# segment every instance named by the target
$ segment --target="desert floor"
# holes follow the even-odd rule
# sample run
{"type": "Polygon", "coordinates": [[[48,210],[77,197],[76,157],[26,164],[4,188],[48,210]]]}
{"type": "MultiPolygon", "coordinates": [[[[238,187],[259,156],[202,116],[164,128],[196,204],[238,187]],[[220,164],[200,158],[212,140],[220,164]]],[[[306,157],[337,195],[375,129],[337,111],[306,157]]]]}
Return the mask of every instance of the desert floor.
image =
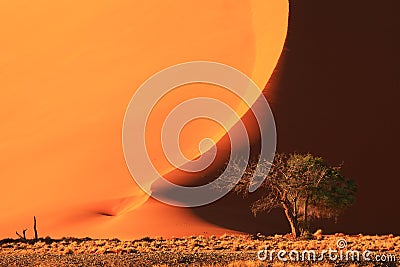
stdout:
{"type": "Polygon", "coordinates": [[[400,236],[387,235],[381,236],[347,235],[340,234],[330,235],[317,234],[306,240],[295,240],[288,236],[277,235],[273,236],[258,235],[250,235],[194,236],[179,238],[164,239],[160,237],[152,238],[148,237],[130,241],[123,241],[116,239],[95,239],[85,238],[81,239],[73,238],[52,239],[46,238],[37,241],[27,240],[5,239],[0,241],[0,266],[232,266],[361,266],[400,266],[400,236]],[[361,261],[352,261],[351,257],[346,261],[344,256],[342,261],[329,261],[327,255],[323,261],[283,262],[278,260],[275,253],[272,261],[268,258],[262,261],[257,258],[258,251],[266,248],[270,251],[275,250],[277,254],[278,250],[292,251],[315,250],[319,254],[322,250],[337,249],[340,241],[340,249],[344,254],[349,250],[356,250],[362,253],[366,250],[370,251],[369,257],[371,261],[364,261],[361,256],[361,261]],[[385,257],[385,261],[376,261],[376,254],[385,257]]]}

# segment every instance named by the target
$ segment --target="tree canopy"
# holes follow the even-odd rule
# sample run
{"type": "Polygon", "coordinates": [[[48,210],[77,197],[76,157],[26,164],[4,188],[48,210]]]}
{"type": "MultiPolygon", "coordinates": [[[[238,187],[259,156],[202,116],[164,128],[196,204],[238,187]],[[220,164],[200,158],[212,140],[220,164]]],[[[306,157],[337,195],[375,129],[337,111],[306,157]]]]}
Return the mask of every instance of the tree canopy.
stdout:
{"type": "MultiPolygon", "coordinates": [[[[333,167],[328,165],[321,157],[317,157],[310,154],[301,155],[303,154],[291,153],[293,154],[276,154],[274,162],[258,162],[262,168],[259,167],[257,175],[268,174],[259,189],[262,193],[261,197],[254,202],[250,207],[254,215],[256,215],[261,212],[268,212],[275,208],[279,208],[283,209],[291,228],[292,236],[299,237],[302,231],[308,231],[310,226],[309,223],[310,219],[323,218],[337,218],[340,212],[354,204],[357,187],[354,181],[350,179],[346,179],[341,172],[341,166],[333,167]]],[[[248,166],[247,170],[235,188],[235,191],[244,195],[248,195],[248,189],[255,174],[257,163],[253,163],[248,166]]]]}

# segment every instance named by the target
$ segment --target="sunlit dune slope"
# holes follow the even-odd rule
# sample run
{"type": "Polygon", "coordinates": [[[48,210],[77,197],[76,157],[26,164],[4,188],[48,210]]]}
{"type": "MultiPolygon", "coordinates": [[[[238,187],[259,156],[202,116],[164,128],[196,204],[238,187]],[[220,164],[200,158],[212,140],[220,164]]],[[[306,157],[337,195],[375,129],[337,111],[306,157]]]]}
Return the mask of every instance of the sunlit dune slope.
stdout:
{"type": "MultiPolygon", "coordinates": [[[[179,63],[196,60],[216,61],[236,68],[248,75],[262,88],[270,77],[281,53],[287,30],[288,2],[284,0],[268,1],[210,1],[58,1],[41,0],[37,1],[4,1],[0,3],[0,58],[0,193],[0,237],[12,236],[15,230],[29,226],[33,215],[38,215],[41,235],[85,235],[98,237],[119,236],[126,238],[146,233],[163,234],[162,230],[152,231],[153,227],[160,227],[170,234],[181,234],[203,228],[216,229],[192,216],[189,210],[168,207],[153,201],[147,202],[148,197],[135,185],[125,165],[121,143],[122,122],[125,110],[136,89],[149,77],[164,68],[179,63]],[[183,227],[175,222],[190,220],[190,227],[183,227]]],[[[185,129],[188,140],[182,143],[182,150],[192,158],[198,153],[196,139],[209,136],[217,141],[224,133],[219,127],[207,127],[207,122],[201,122],[197,127],[185,129]]],[[[191,96],[215,93],[212,86],[203,85],[186,88],[185,92],[160,104],[160,110],[165,110],[191,96]]],[[[239,101],[228,94],[219,93],[217,97],[235,108],[242,115],[246,110],[239,101]]],[[[155,155],[162,155],[158,133],[152,133],[148,148],[155,155]]],[[[161,174],[171,171],[169,164],[158,165],[161,174]]],[[[154,129],[162,123],[162,117],[154,116],[154,129]]]]}

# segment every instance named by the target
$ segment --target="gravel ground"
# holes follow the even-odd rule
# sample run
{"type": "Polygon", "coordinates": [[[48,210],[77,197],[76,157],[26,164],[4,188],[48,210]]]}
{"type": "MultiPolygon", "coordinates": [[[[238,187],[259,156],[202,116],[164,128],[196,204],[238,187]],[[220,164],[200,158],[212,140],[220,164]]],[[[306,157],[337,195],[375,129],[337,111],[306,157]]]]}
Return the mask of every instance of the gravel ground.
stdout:
{"type": "MultiPolygon", "coordinates": [[[[120,255],[110,254],[104,255],[92,254],[70,255],[52,255],[30,254],[22,255],[14,254],[4,255],[0,257],[0,267],[16,266],[20,267],[27,266],[47,267],[60,266],[78,266],[82,267],[91,266],[104,266],[117,267],[130,266],[134,267],[163,266],[171,266],[175,267],[186,266],[226,266],[230,263],[237,262],[231,266],[235,267],[244,266],[248,266],[252,267],[261,266],[274,266],[281,267],[293,265],[284,265],[280,263],[271,264],[254,260],[256,257],[256,253],[245,253],[241,252],[231,253],[195,253],[191,254],[181,253],[176,253],[160,252],[158,253],[144,253],[120,255]]],[[[331,266],[339,267],[352,266],[383,266],[394,267],[399,266],[399,262],[385,263],[373,263],[361,262],[356,264],[346,263],[334,263],[328,264],[319,262],[316,266],[320,266],[324,267],[331,266]]],[[[314,266],[312,263],[303,263],[293,266],[314,266]]]]}
{"type": "Polygon", "coordinates": [[[37,254],[28,254],[24,255],[12,254],[0,256],[0,266],[52,266],[125,266],[144,267],[157,265],[178,266],[195,266],[212,265],[218,263],[224,265],[230,262],[241,260],[255,259],[256,255],[252,253],[195,253],[191,254],[181,253],[173,253],[162,252],[158,253],[143,253],[119,255],[110,254],[106,255],[91,254],[71,255],[53,255],[49,254],[45,255],[37,254]]]}
{"type": "MultiPolygon", "coordinates": [[[[272,263],[267,260],[263,262],[257,259],[257,252],[267,247],[268,251],[291,250],[312,250],[319,251],[331,249],[337,249],[338,241],[343,241],[344,251],[353,250],[363,251],[368,250],[375,255],[394,255],[397,261],[384,263],[372,262],[340,262],[323,265],[321,261],[319,267],[335,266],[339,267],[346,266],[400,266],[400,237],[391,235],[379,236],[349,235],[338,234],[332,235],[324,235],[320,233],[306,240],[302,239],[293,239],[289,236],[277,235],[273,236],[253,235],[223,235],[218,237],[214,236],[195,236],[166,239],[159,237],[152,238],[148,237],[136,240],[126,241],[115,239],[106,240],[102,239],[79,238],[65,238],[59,239],[43,238],[36,241],[31,240],[9,239],[0,240],[0,267],[5,266],[106,266],[198,266],[217,267],[229,265],[231,267],[247,266],[252,267],[264,266],[283,267],[282,262],[278,262],[275,255],[275,261],[272,263]]],[[[297,266],[315,266],[305,262],[297,266]]]]}

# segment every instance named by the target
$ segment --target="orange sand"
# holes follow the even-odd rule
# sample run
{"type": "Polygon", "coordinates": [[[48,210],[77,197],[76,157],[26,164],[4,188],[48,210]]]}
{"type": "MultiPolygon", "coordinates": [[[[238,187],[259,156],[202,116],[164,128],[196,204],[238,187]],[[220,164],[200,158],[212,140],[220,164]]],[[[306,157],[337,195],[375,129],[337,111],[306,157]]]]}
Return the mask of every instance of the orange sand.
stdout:
{"type": "MultiPolygon", "coordinates": [[[[40,235],[110,237],[129,238],[150,235],[184,235],[226,231],[201,221],[187,209],[169,207],[149,199],[134,183],[125,165],[121,142],[121,131],[124,112],[135,90],[150,76],[166,67],[187,61],[202,60],[221,62],[241,70],[263,88],[271,75],[281,53],[287,30],[288,2],[284,0],[268,1],[261,0],[245,1],[212,0],[199,2],[183,1],[62,1],[39,0],[35,1],[4,1],[0,3],[0,65],[0,201],[0,237],[14,236],[15,230],[31,227],[33,214],[37,216],[40,235]]],[[[219,127],[207,127],[207,122],[200,122],[199,126],[186,130],[182,150],[191,157],[196,157],[197,138],[209,136],[218,141],[224,133],[219,127]]],[[[161,105],[160,109],[167,109],[185,99],[201,94],[212,96],[214,88],[205,85],[192,87],[161,105]]],[[[238,100],[227,94],[218,94],[222,100],[235,107],[243,115],[247,108],[239,105],[238,100]]],[[[149,149],[157,155],[163,155],[158,141],[159,136],[155,133],[149,149]]],[[[164,174],[172,170],[169,166],[161,164],[158,170],[164,174]]],[[[161,124],[161,119],[156,116],[153,124],[161,124]]]]}

